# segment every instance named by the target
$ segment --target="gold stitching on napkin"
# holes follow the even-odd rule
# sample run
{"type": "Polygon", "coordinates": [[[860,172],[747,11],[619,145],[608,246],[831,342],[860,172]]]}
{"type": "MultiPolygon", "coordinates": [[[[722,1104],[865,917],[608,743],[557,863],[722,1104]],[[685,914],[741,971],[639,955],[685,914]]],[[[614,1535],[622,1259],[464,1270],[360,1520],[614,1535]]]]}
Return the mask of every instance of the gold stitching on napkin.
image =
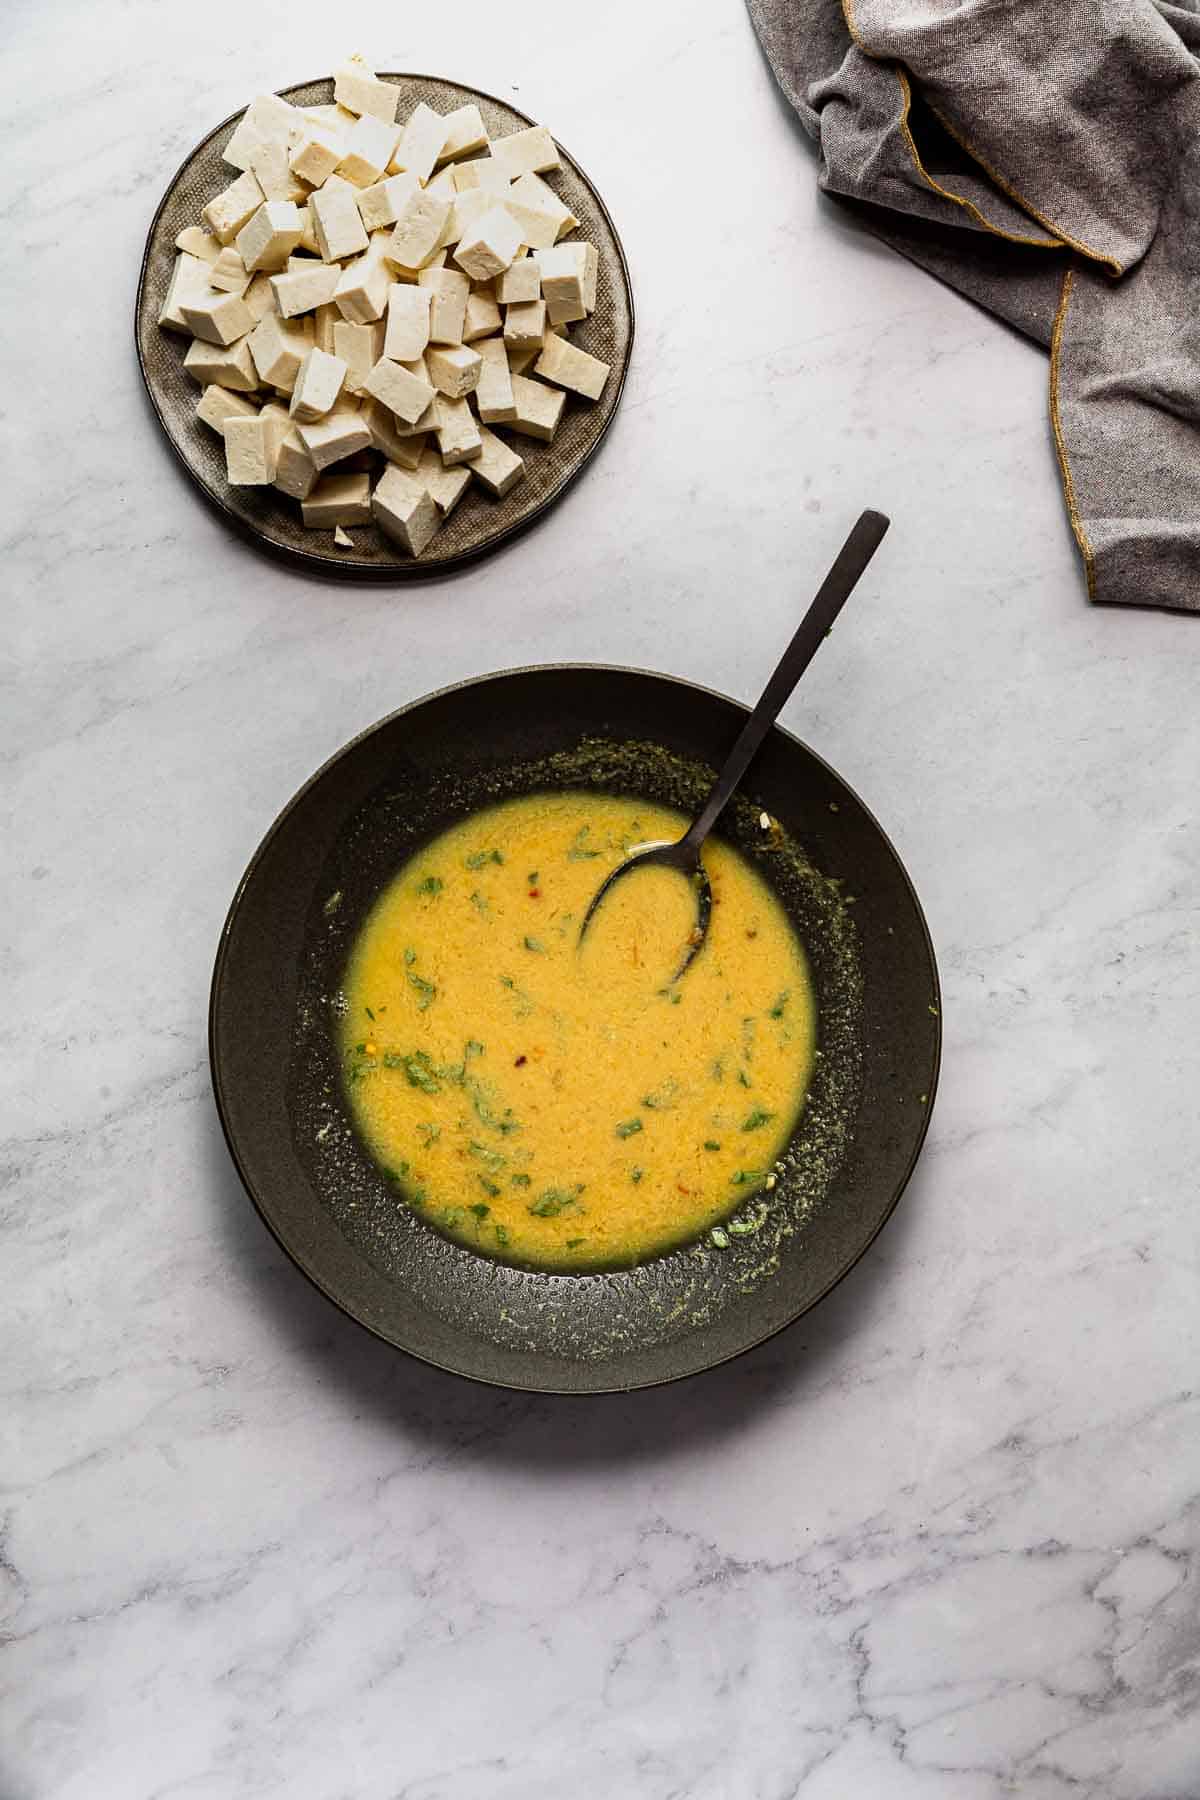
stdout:
{"type": "Polygon", "coordinates": [[[1070,523],[1084,562],[1089,600],[1095,598],[1095,573],[1093,553],[1077,508],[1074,488],[1059,410],[1059,389],[1061,344],[1075,272],[1072,267],[1066,273],[1054,322],[1050,353],[1049,403],[1052,428],[1070,523]]]}

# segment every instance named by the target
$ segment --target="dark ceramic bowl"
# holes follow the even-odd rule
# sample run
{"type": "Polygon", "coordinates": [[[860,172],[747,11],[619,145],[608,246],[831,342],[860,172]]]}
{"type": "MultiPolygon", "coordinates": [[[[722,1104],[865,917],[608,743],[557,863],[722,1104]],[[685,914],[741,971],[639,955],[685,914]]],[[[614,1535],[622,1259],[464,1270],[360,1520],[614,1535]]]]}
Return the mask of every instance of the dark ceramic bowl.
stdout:
{"type": "Polygon", "coordinates": [[[513,1388],[574,1393],[630,1389],[700,1372],[760,1342],[810,1309],[859,1259],[896,1206],[919,1153],[932,1106],[940,1052],[939,994],[934,956],[920,906],[892,845],[858,798],[811,750],[777,727],[756,760],[722,834],[754,857],[786,907],[808,952],[818,999],[820,1060],[775,1191],[752,1200],[722,1233],[628,1270],[564,1276],[502,1265],[453,1243],[395,1200],[353,1130],[342,1094],[330,1012],[357,929],[390,874],[424,841],[481,805],[521,792],[592,786],[693,807],[745,721],[745,709],[728,698],[665,676],[615,668],[568,666],[513,671],[443,690],[391,716],[346,746],[298,793],[266,835],[236,893],[219,945],[210,1004],[210,1054],[216,1099],[228,1143],[248,1194],[290,1258],[334,1303],[386,1341],[444,1369],[513,1388]],[[784,839],[762,832],[761,808],[781,823],[784,839]]]}

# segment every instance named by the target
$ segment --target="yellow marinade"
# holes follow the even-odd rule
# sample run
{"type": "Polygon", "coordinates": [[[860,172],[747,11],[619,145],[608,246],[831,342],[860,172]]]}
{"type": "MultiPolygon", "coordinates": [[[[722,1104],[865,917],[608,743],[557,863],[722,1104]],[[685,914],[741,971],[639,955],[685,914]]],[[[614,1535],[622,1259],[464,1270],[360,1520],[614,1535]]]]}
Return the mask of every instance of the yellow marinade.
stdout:
{"type": "Polygon", "coordinates": [[[806,960],[782,908],[743,855],[712,840],[704,851],[714,901],[708,942],[681,980],[674,979],[696,919],[695,891],[688,879],[661,868],[632,873],[614,887],[579,946],[579,923],[604,875],[636,844],[680,836],[686,821],[673,810],[632,798],[569,791],[517,799],[479,812],[433,841],[405,866],[375,904],[352,951],[339,1026],[348,1094],[357,1126],[403,1200],[458,1241],[502,1259],[558,1270],[627,1265],[698,1237],[759,1187],[788,1139],[802,1104],[814,1055],[815,1009],[806,960]]]}

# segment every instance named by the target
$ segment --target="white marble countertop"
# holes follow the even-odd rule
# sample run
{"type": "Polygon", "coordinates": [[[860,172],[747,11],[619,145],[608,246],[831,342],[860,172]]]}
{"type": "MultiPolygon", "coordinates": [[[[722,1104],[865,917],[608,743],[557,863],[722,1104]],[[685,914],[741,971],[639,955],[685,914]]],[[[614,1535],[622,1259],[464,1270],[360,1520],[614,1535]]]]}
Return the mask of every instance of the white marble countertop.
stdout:
{"type": "Polygon", "coordinates": [[[813,173],[736,0],[692,6],[360,8],[345,17],[307,0],[186,10],[46,1],[8,19],[6,391],[7,827],[0,1590],[0,1793],[4,1800],[629,1800],[1193,1800],[1200,1791],[1196,1226],[1200,1133],[1196,936],[1197,620],[1089,608],[1057,486],[1040,353],[860,234],[815,195],[813,173]],[[586,1404],[504,1395],[430,1372],[370,1340],[307,1287],[259,1226],[229,1167],[207,1088],[204,1028],[211,955],[233,886],[269,820],[314,766],[363,725],[439,683],[527,660],[609,660],[661,667],[751,697],[854,512],[870,503],[895,518],[887,549],[785,717],[856,786],[895,838],[927,907],[945,982],[946,1063],[928,1149],[897,1217],[838,1294],[800,1325],[723,1372],[667,1390],[586,1404]],[[440,70],[505,95],[558,131],[604,192],[628,246],[641,325],[627,397],[598,463],[538,531],[475,572],[413,592],[318,584],[248,553],[184,484],[142,398],[130,334],[140,244],[164,182],[193,141],[254,91],[317,74],[355,47],[384,67],[440,70]]]}

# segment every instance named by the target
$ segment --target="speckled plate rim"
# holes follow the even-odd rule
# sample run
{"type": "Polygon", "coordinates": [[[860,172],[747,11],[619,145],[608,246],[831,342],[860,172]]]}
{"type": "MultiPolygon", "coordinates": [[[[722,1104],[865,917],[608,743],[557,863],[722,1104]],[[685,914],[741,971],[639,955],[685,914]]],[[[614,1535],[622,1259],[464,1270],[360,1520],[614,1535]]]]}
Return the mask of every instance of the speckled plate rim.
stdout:
{"type": "Polygon", "coordinates": [[[507,1391],[558,1395],[575,1399],[634,1392],[694,1379],[734,1361],[779,1335],[819,1305],[862,1260],[892,1217],[912,1177],[926,1139],[939,1085],[943,1041],[941,988],[935,951],[924,910],[904,863],[873,812],[837,770],[795,734],[776,724],[772,731],[805,754],[852,796],[892,859],[913,910],[926,957],[933,1009],[933,1047],[927,1094],[910,1155],[872,1231],[839,1266],[824,1287],[790,1315],[729,1352],[718,1354],[699,1367],[634,1382],[599,1383],[583,1390],[532,1382],[521,1386],[471,1370],[465,1370],[396,1341],[356,1314],[277,1228],[242,1162],[230,1127],[218,1041],[221,988],[230,936],[246,891],[275,838],[309,794],[336,764],[376,733],[431,702],[512,676],[549,672],[633,675],[671,684],[748,712],[743,703],[708,686],[658,671],[623,665],[588,663],[522,665],[493,671],[429,691],[376,721],[350,739],[323,762],[280,811],[252,855],[238,884],[221,930],[211,982],[208,1016],[208,1054],[211,1085],[224,1139],[242,1185],[264,1225],[291,1263],[338,1311],[387,1347],[452,1376],[507,1391]]]}
{"type": "MultiPolygon", "coordinates": [[[[587,468],[607,438],[620,407],[636,336],[636,317],[632,281],[623,243],[601,194],[578,161],[556,137],[555,141],[587,186],[611,233],[628,302],[629,326],[624,357],[611,373],[617,385],[611,410],[600,431],[556,489],[518,519],[501,528],[483,542],[430,566],[418,559],[377,566],[352,564],[328,554],[300,550],[270,539],[237,513],[222,496],[209,488],[191,464],[168,424],[142,351],[138,329],[153,240],[160,218],[190,163],[209,140],[241,117],[246,108],[240,107],[211,129],[185,156],[166,187],[148,227],[135,294],[133,314],[134,348],[143,385],[164,438],[190,483],[241,539],[268,557],[321,576],[379,584],[432,581],[482,560],[534,527],[561,500],[587,468]]],[[[510,102],[469,83],[454,83],[493,105],[502,106],[532,126],[537,122],[510,102]]],[[[429,75],[410,71],[380,71],[381,78],[397,81],[453,81],[454,77],[429,75]]],[[[292,82],[275,91],[279,98],[325,77],[315,77],[306,82],[292,82]]]]}

